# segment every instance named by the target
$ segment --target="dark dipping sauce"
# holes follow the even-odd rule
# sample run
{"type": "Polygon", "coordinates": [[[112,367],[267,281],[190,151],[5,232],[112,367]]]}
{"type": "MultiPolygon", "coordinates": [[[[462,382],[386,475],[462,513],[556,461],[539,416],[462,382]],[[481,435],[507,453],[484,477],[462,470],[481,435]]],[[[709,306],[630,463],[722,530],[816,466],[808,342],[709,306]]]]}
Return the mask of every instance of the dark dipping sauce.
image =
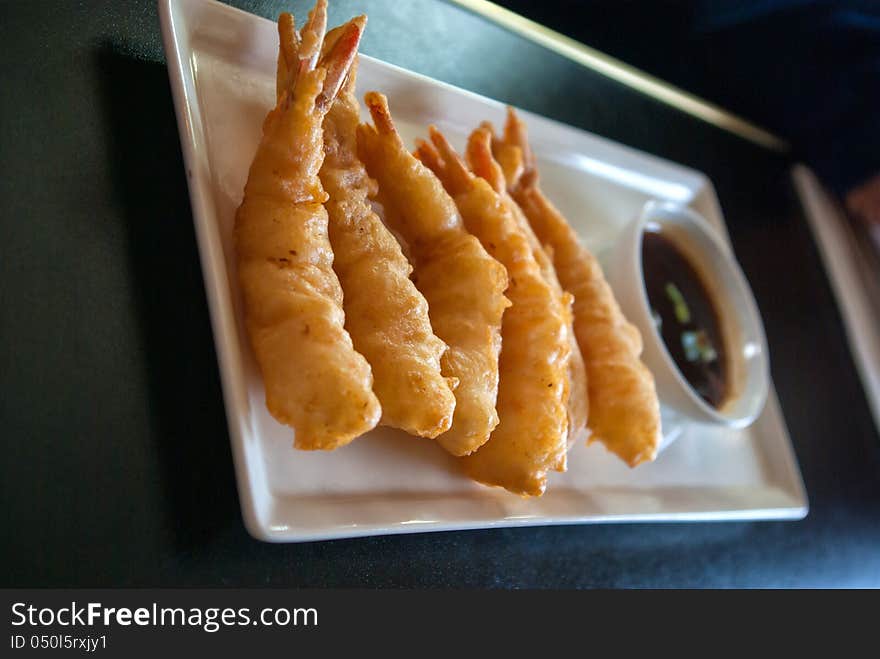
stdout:
{"type": "Polygon", "coordinates": [[[699,273],[671,239],[659,231],[648,230],[643,234],[642,261],[646,290],[654,321],[666,347],[681,373],[700,397],[717,409],[723,405],[730,390],[727,357],[719,315],[716,306],[699,273]]]}

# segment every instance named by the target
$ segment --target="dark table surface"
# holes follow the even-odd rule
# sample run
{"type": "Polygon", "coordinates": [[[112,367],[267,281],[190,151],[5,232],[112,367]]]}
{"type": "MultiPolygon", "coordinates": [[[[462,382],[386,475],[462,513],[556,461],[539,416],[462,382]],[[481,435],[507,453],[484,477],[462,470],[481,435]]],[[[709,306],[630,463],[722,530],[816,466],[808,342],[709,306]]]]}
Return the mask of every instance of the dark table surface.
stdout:
{"type": "MultiPolygon", "coordinates": [[[[372,19],[362,48],[365,53],[545,115],[703,171],[714,181],[735,247],[764,315],[772,358],[772,372],[810,498],[810,516],[799,522],[652,524],[511,529],[384,537],[293,545],[267,545],[249,538],[240,519],[222,398],[178,138],[154,2],[65,2],[7,2],[0,5],[0,329],[0,520],[0,586],[171,586],[202,585],[550,587],[627,586],[880,586],[880,446],[848,348],[837,307],[788,175],[790,160],[742,140],[593,73],[449,4],[437,1],[335,0],[331,19],[366,10],[372,19]]],[[[236,5],[272,18],[287,2],[242,0],[236,5]]]]}

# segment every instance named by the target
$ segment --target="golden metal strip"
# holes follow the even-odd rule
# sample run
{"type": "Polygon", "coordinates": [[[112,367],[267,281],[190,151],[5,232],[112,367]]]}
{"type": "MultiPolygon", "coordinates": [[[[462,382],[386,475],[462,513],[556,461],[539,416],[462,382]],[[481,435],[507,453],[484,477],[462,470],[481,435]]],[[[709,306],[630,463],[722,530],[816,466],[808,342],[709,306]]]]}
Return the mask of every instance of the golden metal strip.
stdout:
{"type": "Polygon", "coordinates": [[[760,127],[690,93],[673,86],[640,70],[487,0],[451,0],[451,1],[567,58],[668,105],[766,148],[782,152],[787,151],[790,147],[783,139],[760,127]]]}

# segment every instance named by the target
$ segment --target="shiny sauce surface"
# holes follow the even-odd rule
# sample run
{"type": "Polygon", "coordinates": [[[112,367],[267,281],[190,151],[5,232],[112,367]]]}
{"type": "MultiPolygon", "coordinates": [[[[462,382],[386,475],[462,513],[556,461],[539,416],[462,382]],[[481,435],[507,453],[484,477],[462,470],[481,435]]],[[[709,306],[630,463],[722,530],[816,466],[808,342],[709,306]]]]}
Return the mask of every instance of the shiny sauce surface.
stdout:
{"type": "Polygon", "coordinates": [[[716,303],[698,272],[672,239],[660,231],[648,230],[643,234],[642,261],[646,290],[655,325],[667,349],[681,373],[698,395],[716,409],[724,404],[730,389],[727,355],[721,323],[716,303]]]}

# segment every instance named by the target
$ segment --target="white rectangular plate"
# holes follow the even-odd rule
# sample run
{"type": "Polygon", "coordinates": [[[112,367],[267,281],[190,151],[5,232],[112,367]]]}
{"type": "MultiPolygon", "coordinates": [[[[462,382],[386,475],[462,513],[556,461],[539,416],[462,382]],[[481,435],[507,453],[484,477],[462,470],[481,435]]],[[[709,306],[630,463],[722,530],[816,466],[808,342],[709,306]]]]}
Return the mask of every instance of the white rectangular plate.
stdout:
{"type": "MultiPolygon", "coordinates": [[[[691,424],[683,425],[679,439],[654,462],[632,470],[597,445],[574,447],[566,474],[553,474],[547,494],[532,501],[472,483],[458,472],[455,462],[434,443],[381,428],[332,453],[310,453],[291,450],[291,431],[275,421],[266,410],[261,382],[243,327],[232,240],[233,219],[266,112],[273,103],[277,38],[274,23],[209,0],[160,0],[162,28],[220,368],[243,515],[248,529],[257,538],[273,541],[300,541],[380,534],[503,526],[603,522],[759,519],[797,519],[807,514],[806,495],[774,393],[760,419],[745,432],[691,424]]],[[[711,182],[701,174],[581,131],[525,112],[547,192],[573,222],[586,243],[600,255],[647,199],[668,199],[692,205],[724,231],[724,223],[711,182]]],[[[460,146],[469,131],[485,118],[501,123],[505,109],[499,103],[363,56],[359,72],[359,91],[377,89],[386,93],[401,132],[408,141],[435,122],[460,146]]]]}

